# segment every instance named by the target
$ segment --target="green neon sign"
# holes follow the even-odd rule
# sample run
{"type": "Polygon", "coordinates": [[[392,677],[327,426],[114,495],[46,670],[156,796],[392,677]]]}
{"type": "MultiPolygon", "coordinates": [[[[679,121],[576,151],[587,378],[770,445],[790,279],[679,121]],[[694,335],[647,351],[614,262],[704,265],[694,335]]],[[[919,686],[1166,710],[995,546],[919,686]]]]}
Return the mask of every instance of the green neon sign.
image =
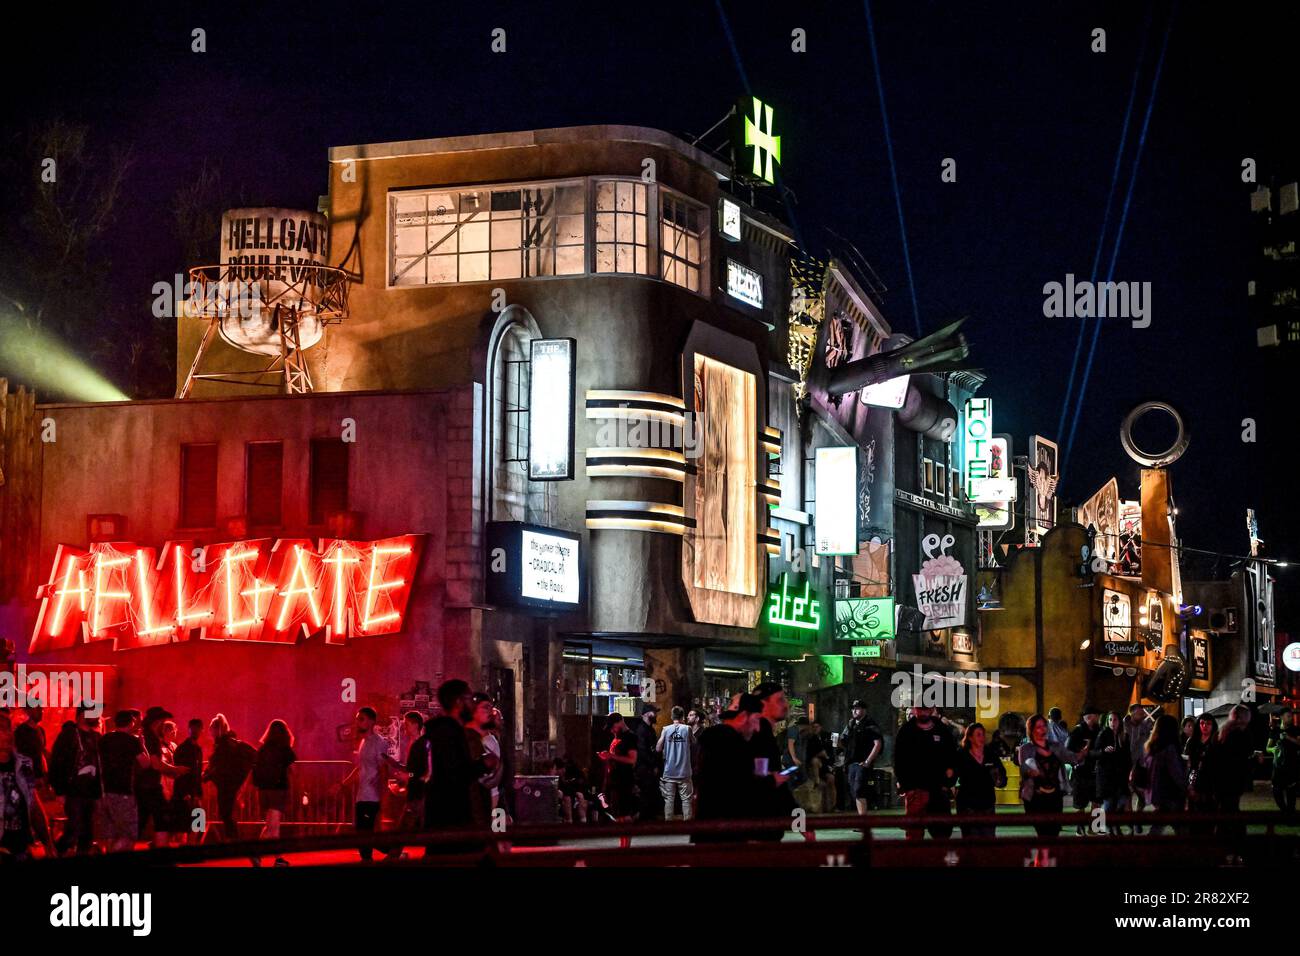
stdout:
{"type": "Polygon", "coordinates": [[[773,107],[763,103],[756,97],[748,97],[752,104],[753,118],[748,115],[750,104],[743,97],[738,108],[744,117],[744,146],[752,148],[753,164],[752,171],[754,176],[770,183],[774,183],[774,164],[779,164],[781,160],[781,136],[773,134],[773,107]]]}
{"type": "Polygon", "coordinates": [[[868,644],[866,645],[856,645],[852,647],[852,659],[864,659],[881,658],[883,644],[868,644]]]}
{"type": "Polygon", "coordinates": [[[811,595],[809,581],[805,580],[802,592],[792,592],[789,587],[789,573],[782,573],[780,588],[771,592],[769,596],[767,619],[770,625],[816,631],[820,629],[820,614],[821,602],[811,595]]]}

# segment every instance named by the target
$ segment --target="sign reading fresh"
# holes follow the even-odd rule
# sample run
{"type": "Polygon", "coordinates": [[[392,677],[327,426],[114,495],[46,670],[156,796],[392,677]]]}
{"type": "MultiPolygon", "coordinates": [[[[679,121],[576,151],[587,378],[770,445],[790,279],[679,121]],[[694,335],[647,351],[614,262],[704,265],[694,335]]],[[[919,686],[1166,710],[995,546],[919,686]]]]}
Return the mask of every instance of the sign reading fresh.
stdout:
{"type": "Polygon", "coordinates": [[[921,566],[920,573],[912,576],[918,609],[925,615],[923,630],[933,630],[965,624],[967,597],[967,576],[961,564],[946,553],[955,542],[953,535],[945,535],[941,538],[935,533],[926,536],[922,543],[927,559],[921,566]],[[937,548],[940,555],[934,556],[937,548]]]}

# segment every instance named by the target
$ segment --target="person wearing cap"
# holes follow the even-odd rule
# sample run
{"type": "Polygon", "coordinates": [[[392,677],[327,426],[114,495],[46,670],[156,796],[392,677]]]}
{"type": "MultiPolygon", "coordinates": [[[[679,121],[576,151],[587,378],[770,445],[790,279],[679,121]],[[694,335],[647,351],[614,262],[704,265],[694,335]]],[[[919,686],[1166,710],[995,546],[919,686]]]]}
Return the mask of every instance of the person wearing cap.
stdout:
{"type": "MultiPolygon", "coordinates": [[[[1100,730],[1100,709],[1090,704],[1083,708],[1079,722],[1070,733],[1066,741],[1066,749],[1083,757],[1082,761],[1074,766],[1071,776],[1074,808],[1086,814],[1098,800],[1097,789],[1095,743],[1100,730]]],[[[1080,823],[1075,831],[1081,835],[1090,832],[1090,828],[1080,823]]]]}
{"type": "Polygon", "coordinates": [[[845,755],[849,793],[859,814],[866,814],[868,810],[872,767],[883,749],[883,738],[875,722],[867,715],[864,701],[857,699],[851,703],[851,718],[841,734],[840,743],[845,755]]]}
{"type": "MultiPolygon", "coordinates": [[[[951,792],[955,782],[957,758],[957,744],[952,734],[938,718],[938,711],[934,707],[913,706],[911,718],[896,733],[894,752],[894,769],[897,790],[903,796],[905,816],[911,818],[951,817],[951,792]]],[[[952,826],[944,823],[934,823],[929,826],[931,837],[945,839],[952,835],[952,826]]],[[[906,839],[923,840],[924,829],[918,825],[905,828],[906,839]]]]}
{"type": "Polygon", "coordinates": [[[636,741],[636,751],[635,780],[638,791],[639,819],[644,820],[663,819],[663,800],[659,784],[660,766],[659,753],[656,748],[659,736],[656,726],[659,709],[655,703],[647,702],[633,730],[636,741]]]}
{"type": "MultiPolygon", "coordinates": [[[[723,712],[721,722],[704,729],[699,735],[700,759],[696,813],[697,820],[718,820],[742,818],[760,818],[766,816],[772,785],[771,778],[758,775],[752,748],[764,708],[763,701],[753,694],[743,693],[733,699],[731,708],[723,712]]],[[[748,833],[698,834],[691,837],[694,843],[740,841],[749,839],[748,833]]]]}

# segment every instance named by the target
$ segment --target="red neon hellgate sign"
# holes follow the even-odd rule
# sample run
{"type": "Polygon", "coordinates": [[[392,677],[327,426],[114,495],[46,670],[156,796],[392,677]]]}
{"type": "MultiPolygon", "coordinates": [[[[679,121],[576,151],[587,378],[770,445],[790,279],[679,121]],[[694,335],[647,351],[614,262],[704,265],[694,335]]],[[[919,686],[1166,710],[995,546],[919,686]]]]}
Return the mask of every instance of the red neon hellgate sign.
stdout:
{"type": "Polygon", "coordinates": [[[352,638],[401,632],[425,535],[410,534],[373,541],[322,540],[317,546],[307,539],[255,539],[200,547],[189,541],[172,541],[158,549],[127,543],[98,543],[85,550],[59,545],[48,582],[37,591],[41,603],[30,647],[32,653],[74,647],[77,643],[113,639],[115,651],[189,640],[196,631],[201,639],[289,643],[323,632],[327,643],[341,644],[352,638]]]}

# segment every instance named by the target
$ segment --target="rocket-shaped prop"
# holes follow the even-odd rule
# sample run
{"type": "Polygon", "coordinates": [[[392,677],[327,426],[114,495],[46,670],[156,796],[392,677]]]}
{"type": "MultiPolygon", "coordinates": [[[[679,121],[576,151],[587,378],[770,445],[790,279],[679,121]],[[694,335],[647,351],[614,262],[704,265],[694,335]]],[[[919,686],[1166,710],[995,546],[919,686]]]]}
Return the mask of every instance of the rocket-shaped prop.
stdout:
{"type": "Polygon", "coordinates": [[[832,370],[826,391],[832,395],[841,395],[911,373],[954,371],[965,367],[964,360],[969,354],[969,343],[958,330],[966,319],[961,319],[927,336],[898,348],[841,365],[832,370]]]}

